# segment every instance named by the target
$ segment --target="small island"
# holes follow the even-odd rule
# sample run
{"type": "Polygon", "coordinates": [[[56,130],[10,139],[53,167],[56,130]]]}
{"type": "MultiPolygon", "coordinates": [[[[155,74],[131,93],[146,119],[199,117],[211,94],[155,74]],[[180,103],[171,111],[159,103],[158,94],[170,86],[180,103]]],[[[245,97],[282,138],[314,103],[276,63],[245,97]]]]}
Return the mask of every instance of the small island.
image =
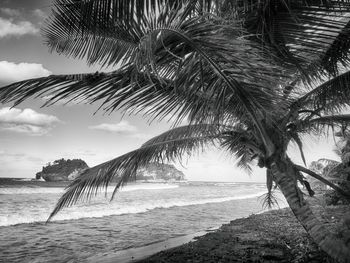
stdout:
{"type": "Polygon", "coordinates": [[[62,158],[63,159],[56,160],[52,163],[48,163],[46,166],[42,167],[42,171],[37,173],[36,174],[36,179],[44,179],[44,180],[49,182],[66,181],[70,181],[75,179],[80,173],[89,168],[89,167],[86,163],[86,162],[80,159],[74,159],[72,160],[68,159],[66,160],[62,158]]]}
{"type": "Polygon", "coordinates": [[[186,180],[183,172],[176,169],[174,165],[168,164],[155,163],[151,163],[145,167],[138,169],[136,176],[136,180],[153,181],[182,181],[186,180]]]}
{"type": "MultiPolygon", "coordinates": [[[[69,181],[73,180],[80,174],[84,171],[89,168],[85,161],[78,159],[63,159],[56,160],[51,163],[48,163],[46,166],[42,167],[42,171],[38,172],[35,177],[37,180],[42,179],[49,182],[56,182],[69,181]]],[[[183,172],[176,169],[174,165],[168,164],[155,163],[151,163],[144,167],[138,169],[136,176],[137,181],[150,182],[159,181],[159,182],[166,181],[164,182],[173,181],[182,181],[186,180],[183,172]]]]}

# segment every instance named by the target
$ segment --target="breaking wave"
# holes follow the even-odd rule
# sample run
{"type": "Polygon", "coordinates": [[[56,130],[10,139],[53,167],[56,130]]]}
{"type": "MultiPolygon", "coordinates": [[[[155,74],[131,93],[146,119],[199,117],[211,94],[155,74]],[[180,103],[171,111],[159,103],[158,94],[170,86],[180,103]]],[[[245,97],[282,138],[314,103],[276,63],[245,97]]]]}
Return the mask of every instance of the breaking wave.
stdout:
{"type": "MultiPolygon", "coordinates": [[[[180,200],[176,199],[166,200],[154,200],[151,202],[132,202],[126,203],[112,202],[114,203],[103,202],[88,204],[83,204],[65,209],[53,218],[53,221],[74,220],[84,218],[96,218],[108,216],[143,213],[156,209],[168,209],[174,207],[179,207],[195,205],[201,205],[213,203],[218,203],[236,200],[248,199],[261,196],[264,192],[258,192],[258,193],[234,196],[214,198],[207,198],[192,200],[180,200]]],[[[0,226],[14,225],[26,223],[45,222],[50,214],[52,208],[46,207],[45,209],[41,209],[29,212],[24,212],[21,214],[14,214],[6,216],[0,216],[0,226]]]]}
{"type": "MultiPolygon", "coordinates": [[[[25,186],[27,187],[18,187],[4,188],[0,188],[0,194],[7,195],[14,194],[18,195],[19,194],[63,194],[65,190],[63,187],[29,187],[25,186]]],[[[178,188],[179,186],[180,185],[172,184],[160,184],[144,183],[146,184],[127,185],[120,189],[120,192],[126,192],[140,190],[158,190],[178,188]]],[[[107,193],[110,193],[114,191],[114,186],[109,186],[107,189],[107,193]]],[[[101,189],[101,192],[104,192],[105,189],[101,189]]]]}

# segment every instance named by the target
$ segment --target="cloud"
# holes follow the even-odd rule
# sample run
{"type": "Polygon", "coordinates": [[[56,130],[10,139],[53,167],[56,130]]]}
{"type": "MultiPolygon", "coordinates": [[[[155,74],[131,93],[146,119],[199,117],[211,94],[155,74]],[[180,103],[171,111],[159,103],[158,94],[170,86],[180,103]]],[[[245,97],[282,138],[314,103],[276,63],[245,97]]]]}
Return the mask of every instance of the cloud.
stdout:
{"type": "Polygon", "coordinates": [[[146,139],[152,137],[148,134],[146,134],[138,132],[137,127],[130,124],[126,121],[124,120],[120,122],[115,124],[110,124],[104,123],[94,126],[89,126],[89,129],[96,130],[107,131],[105,132],[115,133],[129,137],[133,138],[142,139],[146,139]]]}
{"type": "Polygon", "coordinates": [[[0,61],[0,82],[4,83],[8,83],[15,82],[27,79],[39,77],[44,77],[50,75],[52,72],[44,68],[42,64],[32,63],[27,63],[23,62],[17,64],[13,62],[4,61],[0,61]]]}
{"type": "Polygon", "coordinates": [[[30,162],[37,164],[42,164],[46,162],[42,159],[43,158],[32,156],[27,156],[27,157],[26,159],[30,162]]]}
{"type": "Polygon", "coordinates": [[[41,19],[43,19],[47,17],[47,14],[43,11],[40,9],[36,9],[32,11],[35,16],[41,19]]]}
{"type": "Polygon", "coordinates": [[[77,153],[78,155],[87,156],[95,156],[98,154],[94,151],[90,150],[78,150],[77,153]]]}
{"type": "Polygon", "coordinates": [[[9,177],[16,177],[20,176],[22,177],[26,177],[31,174],[35,174],[39,167],[40,167],[46,163],[43,159],[37,156],[34,156],[29,153],[19,152],[15,152],[4,149],[5,150],[0,150],[0,173],[9,177]],[[29,173],[28,175],[28,170],[33,170],[29,173]]]}
{"type": "Polygon", "coordinates": [[[57,117],[50,115],[39,113],[31,109],[22,109],[5,107],[0,109],[0,131],[8,131],[12,132],[21,133],[34,136],[39,136],[47,134],[57,124],[61,122],[57,117]]]}
{"type": "Polygon", "coordinates": [[[0,150],[0,156],[2,159],[6,157],[18,160],[19,159],[20,159],[26,156],[24,153],[17,153],[9,152],[6,150],[0,150]]]}
{"type": "Polygon", "coordinates": [[[6,8],[0,8],[0,12],[3,14],[7,15],[11,17],[15,17],[20,16],[21,12],[20,11],[16,9],[6,8]]]}
{"type": "Polygon", "coordinates": [[[60,122],[58,118],[54,116],[38,113],[37,112],[33,110],[28,108],[29,109],[20,110],[22,109],[5,107],[1,109],[0,110],[0,123],[26,124],[38,126],[49,126],[54,124],[60,122]]]}
{"type": "Polygon", "coordinates": [[[39,29],[33,24],[29,21],[20,21],[14,22],[12,18],[8,19],[2,18],[0,16],[0,38],[8,37],[13,36],[17,36],[17,37],[29,34],[34,35],[39,33],[39,29]]]}
{"type": "Polygon", "coordinates": [[[25,134],[33,136],[41,136],[47,134],[51,129],[52,128],[46,127],[41,127],[32,125],[22,124],[23,125],[15,124],[10,124],[4,123],[6,124],[0,124],[0,131],[5,131],[19,133],[25,134]]]}
{"type": "Polygon", "coordinates": [[[106,131],[125,135],[129,135],[131,133],[135,133],[137,130],[137,128],[126,121],[124,121],[124,120],[120,122],[115,124],[110,124],[104,123],[94,126],[90,126],[89,129],[106,131]]]}

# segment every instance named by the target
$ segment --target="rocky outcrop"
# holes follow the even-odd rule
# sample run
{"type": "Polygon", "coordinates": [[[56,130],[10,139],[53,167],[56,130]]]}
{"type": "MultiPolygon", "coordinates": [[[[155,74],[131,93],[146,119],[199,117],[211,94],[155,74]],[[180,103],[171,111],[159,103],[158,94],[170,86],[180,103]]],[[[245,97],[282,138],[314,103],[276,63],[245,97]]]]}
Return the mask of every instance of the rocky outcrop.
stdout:
{"type": "Polygon", "coordinates": [[[151,163],[145,167],[138,169],[136,177],[136,180],[156,180],[173,181],[177,181],[186,180],[183,172],[176,169],[174,165],[169,164],[151,163]]]}
{"type": "Polygon", "coordinates": [[[46,181],[51,181],[49,182],[58,181],[67,181],[74,180],[80,173],[90,167],[86,164],[84,160],[78,159],[69,160],[61,159],[59,160],[55,160],[52,164],[50,163],[46,166],[42,168],[42,171],[37,173],[36,175],[36,179],[43,179],[46,181]]]}
{"type": "MultiPolygon", "coordinates": [[[[69,181],[73,180],[83,171],[90,167],[83,160],[79,159],[75,159],[71,160],[60,159],[48,164],[47,166],[43,167],[41,172],[36,173],[36,179],[43,179],[50,182],[65,181],[69,181]]],[[[168,164],[152,163],[147,166],[137,170],[136,180],[143,180],[147,181],[151,180],[170,181],[177,181],[186,180],[183,172],[176,169],[174,165],[168,164]]]]}

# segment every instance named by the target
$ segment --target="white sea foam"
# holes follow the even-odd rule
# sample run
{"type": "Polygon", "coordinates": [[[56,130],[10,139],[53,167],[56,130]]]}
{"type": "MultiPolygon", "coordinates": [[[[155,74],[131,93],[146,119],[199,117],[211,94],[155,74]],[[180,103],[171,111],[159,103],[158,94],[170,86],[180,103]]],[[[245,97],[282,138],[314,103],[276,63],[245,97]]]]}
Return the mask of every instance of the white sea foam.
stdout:
{"type": "MultiPolygon", "coordinates": [[[[155,200],[151,202],[134,202],[121,204],[117,202],[111,203],[101,203],[82,205],[71,207],[64,210],[54,217],[53,221],[70,220],[85,218],[96,218],[115,215],[132,214],[143,213],[155,209],[168,209],[174,207],[179,207],[195,205],[200,205],[246,199],[260,196],[265,192],[258,192],[258,193],[225,197],[213,198],[207,198],[191,200],[179,200],[178,198],[169,200],[165,199],[155,200]]],[[[25,211],[21,211],[21,214],[0,215],[0,226],[12,225],[26,223],[43,222],[48,218],[51,208],[47,207],[44,209],[25,211]]]]}
{"type": "Polygon", "coordinates": [[[236,185],[239,183],[233,182],[219,182],[221,183],[216,183],[213,185],[218,186],[225,186],[236,185]]]}
{"type": "Polygon", "coordinates": [[[24,182],[28,181],[32,181],[34,179],[30,178],[21,178],[19,179],[13,179],[13,181],[24,181],[24,182]]]}
{"type": "MultiPolygon", "coordinates": [[[[124,187],[119,191],[124,192],[126,192],[140,190],[155,190],[172,189],[177,188],[180,186],[176,184],[163,184],[165,183],[158,184],[146,183],[146,184],[128,185],[124,187]]],[[[115,187],[111,187],[111,189],[108,189],[108,191],[113,192],[114,188],[115,187]]]]}
{"type": "MultiPolygon", "coordinates": [[[[63,194],[65,190],[63,187],[28,187],[27,186],[23,187],[1,188],[0,189],[0,195],[3,194],[7,195],[14,194],[63,194]]],[[[158,190],[178,188],[179,186],[175,184],[151,184],[146,183],[144,184],[127,185],[120,189],[121,192],[126,192],[140,190],[158,190]]],[[[109,186],[107,189],[107,193],[110,193],[114,191],[114,186],[109,186]]],[[[105,191],[105,189],[101,189],[101,193],[105,191]]]]}

